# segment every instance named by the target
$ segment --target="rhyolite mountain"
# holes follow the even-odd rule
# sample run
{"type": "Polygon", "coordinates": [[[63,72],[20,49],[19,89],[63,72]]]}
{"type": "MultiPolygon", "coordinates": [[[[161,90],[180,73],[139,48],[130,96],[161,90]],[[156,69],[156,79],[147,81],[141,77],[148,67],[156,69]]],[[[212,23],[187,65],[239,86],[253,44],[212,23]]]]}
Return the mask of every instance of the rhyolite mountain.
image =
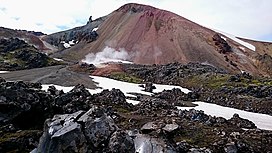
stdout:
{"type": "Polygon", "coordinates": [[[103,50],[107,46],[117,49],[124,48],[131,55],[129,60],[139,64],[163,64],[173,62],[178,62],[182,63],[195,62],[210,64],[224,69],[230,72],[246,71],[253,74],[266,75],[271,75],[272,52],[271,48],[272,44],[268,43],[253,41],[244,39],[243,41],[254,45],[256,49],[249,48],[231,39],[223,34],[219,33],[188,20],[176,14],[149,6],[131,3],[123,6],[106,16],[93,21],[91,19],[87,25],[70,30],[46,36],[44,40],[55,45],[64,41],[79,40],[79,43],[70,48],[64,50],[56,54],[57,57],[64,58],[71,60],[83,60],[88,53],[95,53],[103,50]],[[86,29],[89,33],[88,34],[92,36],[92,32],[97,32],[95,37],[89,37],[92,40],[81,39],[86,35],[86,29]],[[97,31],[93,31],[94,27],[99,29],[97,31]]]}
{"type": "Polygon", "coordinates": [[[272,43],[249,40],[236,37],[209,29],[171,12],[150,6],[132,3],[130,3],[122,6],[108,15],[94,20],[90,17],[86,25],[68,30],[40,37],[43,43],[46,43],[48,48],[54,49],[52,56],[70,61],[81,61],[87,54],[100,52],[107,46],[119,50],[123,48],[130,54],[128,60],[138,64],[165,64],[173,62],[179,62],[183,64],[194,62],[212,65],[226,70],[231,73],[236,73],[242,71],[246,71],[253,75],[272,76],[272,43]]]}

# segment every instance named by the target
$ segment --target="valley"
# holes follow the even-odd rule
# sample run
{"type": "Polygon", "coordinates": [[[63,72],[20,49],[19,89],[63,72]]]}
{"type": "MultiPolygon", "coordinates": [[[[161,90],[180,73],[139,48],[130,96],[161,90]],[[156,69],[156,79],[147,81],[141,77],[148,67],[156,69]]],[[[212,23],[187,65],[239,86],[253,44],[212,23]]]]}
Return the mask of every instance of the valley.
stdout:
{"type": "Polygon", "coordinates": [[[201,153],[218,152],[271,152],[272,148],[272,43],[246,39],[202,26],[174,13],[146,5],[131,3],[124,5],[107,15],[94,20],[90,17],[88,22],[84,25],[67,30],[47,35],[41,32],[0,28],[0,152],[29,152],[33,153],[48,152],[105,152],[109,153],[126,152],[132,153],[181,152],[201,153]]]}

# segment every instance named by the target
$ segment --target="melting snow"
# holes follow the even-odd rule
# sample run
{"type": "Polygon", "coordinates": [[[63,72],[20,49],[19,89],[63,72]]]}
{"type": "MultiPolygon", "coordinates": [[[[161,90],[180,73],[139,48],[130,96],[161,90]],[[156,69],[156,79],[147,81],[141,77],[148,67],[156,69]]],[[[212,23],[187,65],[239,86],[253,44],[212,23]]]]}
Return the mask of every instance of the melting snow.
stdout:
{"type": "Polygon", "coordinates": [[[66,43],[65,43],[62,45],[66,48],[70,48],[72,46],[70,44],[66,43]]]}
{"type": "MultiPolygon", "coordinates": [[[[134,96],[128,93],[131,93],[129,92],[139,93],[147,95],[151,95],[153,93],[146,92],[141,90],[144,88],[139,87],[140,84],[131,83],[119,81],[116,80],[103,77],[93,76],[89,76],[94,79],[93,80],[93,81],[98,83],[98,86],[104,89],[113,89],[111,88],[119,89],[127,96],[134,96]]],[[[160,92],[164,90],[170,90],[174,88],[178,88],[185,93],[191,92],[190,91],[189,89],[183,88],[179,86],[163,85],[159,84],[155,84],[153,85],[157,88],[156,89],[152,91],[156,92],[160,92]]]]}
{"type": "Polygon", "coordinates": [[[226,41],[227,39],[224,37],[222,36],[220,37],[226,41]]]}
{"type": "Polygon", "coordinates": [[[64,41],[59,42],[64,45],[63,46],[66,48],[69,48],[79,42],[77,40],[75,44],[75,40],[72,40],[68,42],[68,43],[64,41]]]}
{"type": "Polygon", "coordinates": [[[240,117],[252,121],[258,128],[268,130],[272,130],[272,116],[264,114],[250,112],[232,108],[220,106],[215,104],[208,103],[202,102],[194,102],[192,103],[199,105],[195,107],[178,107],[178,109],[184,110],[188,110],[193,108],[197,110],[203,110],[206,114],[219,117],[223,117],[227,119],[230,119],[233,115],[235,113],[239,114],[240,117]]]}
{"type": "Polygon", "coordinates": [[[141,102],[139,101],[134,100],[126,99],[127,102],[132,104],[135,105],[141,102]]]}
{"type": "Polygon", "coordinates": [[[99,28],[95,28],[91,31],[97,31],[98,29],[99,28]]]}
{"type": "Polygon", "coordinates": [[[59,61],[63,61],[63,59],[55,58],[53,58],[54,60],[59,61]]]}
{"type": "MultiPolygon", "coordinates": [[[[139,93],[147,95],[151,95],[153,93],[142,91],[143,88],[139,87],[140,84],[129,83],[103,77],[95,76],[89,76],[94,79],[92,80],[97,83],[100,88],[96,89],[86,89],[92,94],[98,93],[100,92],[104,89],[108,89],[111,90],[112,88],[119,89],[126,95],[124,96],[136,97],[133,95],[128,93],[131,93],[129,92],[139,93]]],[[[155,92],[160,92],[164,90],[170,90],[174,88],[178,88],[185,93],[191,92],[190,91],[189,89],[183,88],[179,86],[164,85],[158,84],[154,84],[156,88],[154,91],[155,92]]],[[[62,90],[66,93],[72,90],[73,89],[73,85],[72,87],[66,87],[57,85],[49,84],[45,84],[47,85],[42,85],[42,90],[48,90],[49,86],[55,86],[57,90],[62,90]]],[[[138,101],[126,99],[128,103],[137,104],[140,102],[138,101]]]]}
{"type": "Polygon", "coordinates": [[[74,40],[72,40],[70,41],[69,42],[70,45],[75,45],[74,40]]]}
{"type": "MultiPolygon", "coordinates": [[[[239,39],[235,36],[221,31],[213,29],[215,31],[222,34],[236,42],[246,47],[251,50],[256,51],[256,50],[255,46],[251,44],[246,42],[239,39]]],[[[224,37],[220,37],[223,38],[224,40],[224,37]]]]}
{"type": "Polygon", "coordinates": [[[2,73],[8,73],[10,71],[0,71],[0,75],[2,73]]]}

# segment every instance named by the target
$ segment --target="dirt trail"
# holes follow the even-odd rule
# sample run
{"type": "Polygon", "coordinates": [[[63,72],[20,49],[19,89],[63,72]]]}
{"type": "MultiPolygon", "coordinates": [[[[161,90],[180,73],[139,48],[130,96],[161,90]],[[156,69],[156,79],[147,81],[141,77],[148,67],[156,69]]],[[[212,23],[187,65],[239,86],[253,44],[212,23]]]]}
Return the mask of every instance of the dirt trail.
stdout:
{"type": "Polygon", "coordinates": [[[13,71],[6,73],[0,74],[0,76],[8,81],[13,81],[20,80],[32,82],[39,82],[43,84],[54,84],[64,86],[74,86],[78,84],[84,84],[85,87],[92,89],[96,88],[95,84],[90,77],[86,74],[77,73],[72,71],[68,70],[68,67],[63,65],[58,65],[60,66],[55,66],[40,68],[33,69],[27,70],[13,71]]]}

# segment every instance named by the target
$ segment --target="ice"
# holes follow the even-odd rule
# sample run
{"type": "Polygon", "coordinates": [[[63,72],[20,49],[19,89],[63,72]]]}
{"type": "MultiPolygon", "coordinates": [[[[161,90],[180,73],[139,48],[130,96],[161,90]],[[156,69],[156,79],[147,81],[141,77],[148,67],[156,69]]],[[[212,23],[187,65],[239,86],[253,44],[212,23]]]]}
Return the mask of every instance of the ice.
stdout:
{"type": "Polygon", "coordinates": [[[272,116],[264,114],[250,112],[233,108],[226,107],[204,102],[194,102],[192,103],[199,105],[195,107],[178,107],[178,109],[180,109],[184,110],[184,109],[188,110],[193,108],[197,110],[203,110],[205,113],[206,114],[219,117],[223,117],[227,119],[230,119],[233,115],[234,113],[239,114],[240,117],[252,121],[258,128],[266,130],[272,130],[272,116]]]}

